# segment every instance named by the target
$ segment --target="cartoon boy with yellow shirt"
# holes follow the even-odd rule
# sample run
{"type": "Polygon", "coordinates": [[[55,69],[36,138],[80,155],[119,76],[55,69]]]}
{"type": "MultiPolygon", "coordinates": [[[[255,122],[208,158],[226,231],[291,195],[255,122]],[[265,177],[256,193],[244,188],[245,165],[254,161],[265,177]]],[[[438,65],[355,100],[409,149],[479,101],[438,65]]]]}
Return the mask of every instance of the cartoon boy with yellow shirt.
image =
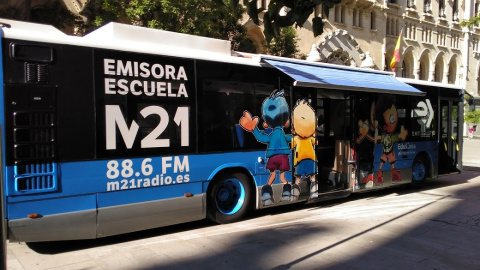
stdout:
{"type": "Polygon", "coordinates": [[[311,182],[310,189],[310,198],[314,198],[318,197],[318,184],[315,180],[315,176],[317,172],[317,162],[315,152],[316,139],[315,135],[317,124],[315,112],[307,100],[303,99],[302,100],[298,100],[292,112],[292,133],[293,137],[291,146],[294,150],[293,165],[294,163],[296,181],[292,189],[292,200],[297,200],[300,193],[299,183],[303,179],[309,178],[311,182]]]}

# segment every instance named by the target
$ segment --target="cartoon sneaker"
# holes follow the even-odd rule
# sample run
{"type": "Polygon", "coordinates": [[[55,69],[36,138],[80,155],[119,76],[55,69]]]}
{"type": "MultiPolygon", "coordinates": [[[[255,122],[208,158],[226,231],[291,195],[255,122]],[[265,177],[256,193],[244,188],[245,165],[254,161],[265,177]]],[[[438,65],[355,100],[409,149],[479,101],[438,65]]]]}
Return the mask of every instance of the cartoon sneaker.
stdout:
{"type": "Polygon", "coordinates": [[[283,189],[281,201],[285,201],[286,202],[291,200],[292,187],[291,184],[284,184],[283,187],[283,189]]]}
{"type": "Polygon", "coordinates": [[[399,182],[397,181],[402,181],[402,175],[400,171],[395,168],[391,171],[392,173],[392,181],[399,182]]]}
{"type": "Polygon", "coordinates": [[[298,198],[300,194],[300,189],[299,185],[295,184],[293,184],[292,192],[291,201],[295,201],[299,199],[298,198]]]}
{"type": "Polygon", "coordinates": [[[312,183],[311,181],[310,190],[310,198],[317,198],[318,196],[318,183],[317,181],[313,181],[312,183]]]}
{"type": "Polygon", "coordinates": [[[383,172],[380,168],[377,172],[376,182],[375,183],[379,185],[382,185],[384,181],[383,176],[383,172]]]}
{"type": "Polygon", "coordinates": [[[264,185],[262,188],[261,192],[262,194],[261,199],[264,206],[273,205],[274,203],[273,194],[273,190],[271,186],[269,185],[264,185]]]}
{"type": "Polygon", "coordinates": [[[366,176],[362,179],[362,184],[367,184],[365,183],[373,182],[374,178],[373,174],[370,174],[366,176]]]}

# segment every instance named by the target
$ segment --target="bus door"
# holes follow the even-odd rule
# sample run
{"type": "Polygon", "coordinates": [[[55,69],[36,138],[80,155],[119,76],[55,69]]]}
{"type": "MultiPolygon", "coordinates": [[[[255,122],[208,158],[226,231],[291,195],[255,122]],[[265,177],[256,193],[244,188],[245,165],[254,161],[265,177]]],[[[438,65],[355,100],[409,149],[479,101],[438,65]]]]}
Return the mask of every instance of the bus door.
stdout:
{"type": "Polygon", "coordinates": [[[458,172],[457,164],[459,163],[458,157],[459,149],[459,127],[460,129],[459,121],[458,106],[457,102],[450,100],[440,100],[440,111],[439,124],[440,128],[439,141],[439,174],[446,174],[454,172],[458,172]]]}
{"type": "Polygon", "coordinates": [[[354,99],[354,105],[353,109],[354,113],[353,118],[354,150],[356,165],[354,184],[355,190],[359,189],[372,188],[374,181],[374,157],[375,143],[374,139],[376,135],[375,118],[374,105],[375,107],[373,97],[366,94],[361,95],[363,96],[359,96],[354,99]]]}
{"type": "Polygon", "coordinates": [[[317,141],[316,154],[318,162],[318,173],[317,177],[319,194],[345,190],[350,187],[349,183],[350,167],[349,162],[351,153],[352,111],[352,103],[350,97],[344,95],[342,91],[317,90],[316,110],[318,122],[317,127],[317,141]]]}

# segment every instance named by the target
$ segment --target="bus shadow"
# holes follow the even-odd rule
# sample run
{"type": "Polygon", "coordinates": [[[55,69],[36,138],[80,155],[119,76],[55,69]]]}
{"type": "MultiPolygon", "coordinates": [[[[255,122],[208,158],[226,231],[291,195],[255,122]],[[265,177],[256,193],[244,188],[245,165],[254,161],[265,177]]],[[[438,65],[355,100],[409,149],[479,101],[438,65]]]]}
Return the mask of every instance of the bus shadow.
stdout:
{"type": "Polygon", "coordinates": [[[118,244],[165,235],[208,227],[215,225],[207,219],[204,220],[196,221],[164,227],[141,231],[118,235],[95,239],[61,241],[39,242],[31,242],[26,244],[30,249],[40,254],[47,254],[51,255],[87,249],[118,244]]]}
{"type": "MultiPolygon", "coordinates": [[[[425,192],[449,186],[461,184],[480,175],[480,171],[466,171],[460,174],[445,176],[441,178],[428,181],[426,185],[420,188],[410,188],[403,185],[370,192],[352,194],[348,197],[333,200],[311,203],[307,204],[303,203],[291,204],[279,207],[275,207],[254,211],[247,216],[246,220],[258,218],[265,216],[273,216],[298,211],[304,209],[332,208],[347,202],[363,199],[372,200],[394,194],[398,196],[408,195],[412,193],[425,192]]],[[[27,246],[32,250],[40,254],[47,254],[51,255],[93,248],[112,245],[145,239],[182,232],[210,227],[217,225],[208,220],[192,222],[147,230],[125,234],[96,239],[66,241],[44,242],[38,242],[27,243],[27,246]]]]}

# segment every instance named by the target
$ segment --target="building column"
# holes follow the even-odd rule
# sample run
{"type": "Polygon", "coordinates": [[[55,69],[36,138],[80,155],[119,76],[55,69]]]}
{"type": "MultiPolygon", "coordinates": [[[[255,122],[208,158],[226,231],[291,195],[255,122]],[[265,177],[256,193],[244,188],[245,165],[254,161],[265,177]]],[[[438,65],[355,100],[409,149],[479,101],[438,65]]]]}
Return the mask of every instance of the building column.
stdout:
{"type": "MultiPolygon", "coordinates": [[[[462,64],[461,73],[463,75],[461,79],[460,84],[466,90],[468,75],[469,58],[470,38],[470,29],[466,27],[463,27],[462,31],[464,34],[464,39],[462,44],[461,53],[462,64]]],[[[475,1],[469,0],[464,0],[465,1],[464,20],[468,20],[473,17],[472,12],[472,7],[475,1]]]]}

